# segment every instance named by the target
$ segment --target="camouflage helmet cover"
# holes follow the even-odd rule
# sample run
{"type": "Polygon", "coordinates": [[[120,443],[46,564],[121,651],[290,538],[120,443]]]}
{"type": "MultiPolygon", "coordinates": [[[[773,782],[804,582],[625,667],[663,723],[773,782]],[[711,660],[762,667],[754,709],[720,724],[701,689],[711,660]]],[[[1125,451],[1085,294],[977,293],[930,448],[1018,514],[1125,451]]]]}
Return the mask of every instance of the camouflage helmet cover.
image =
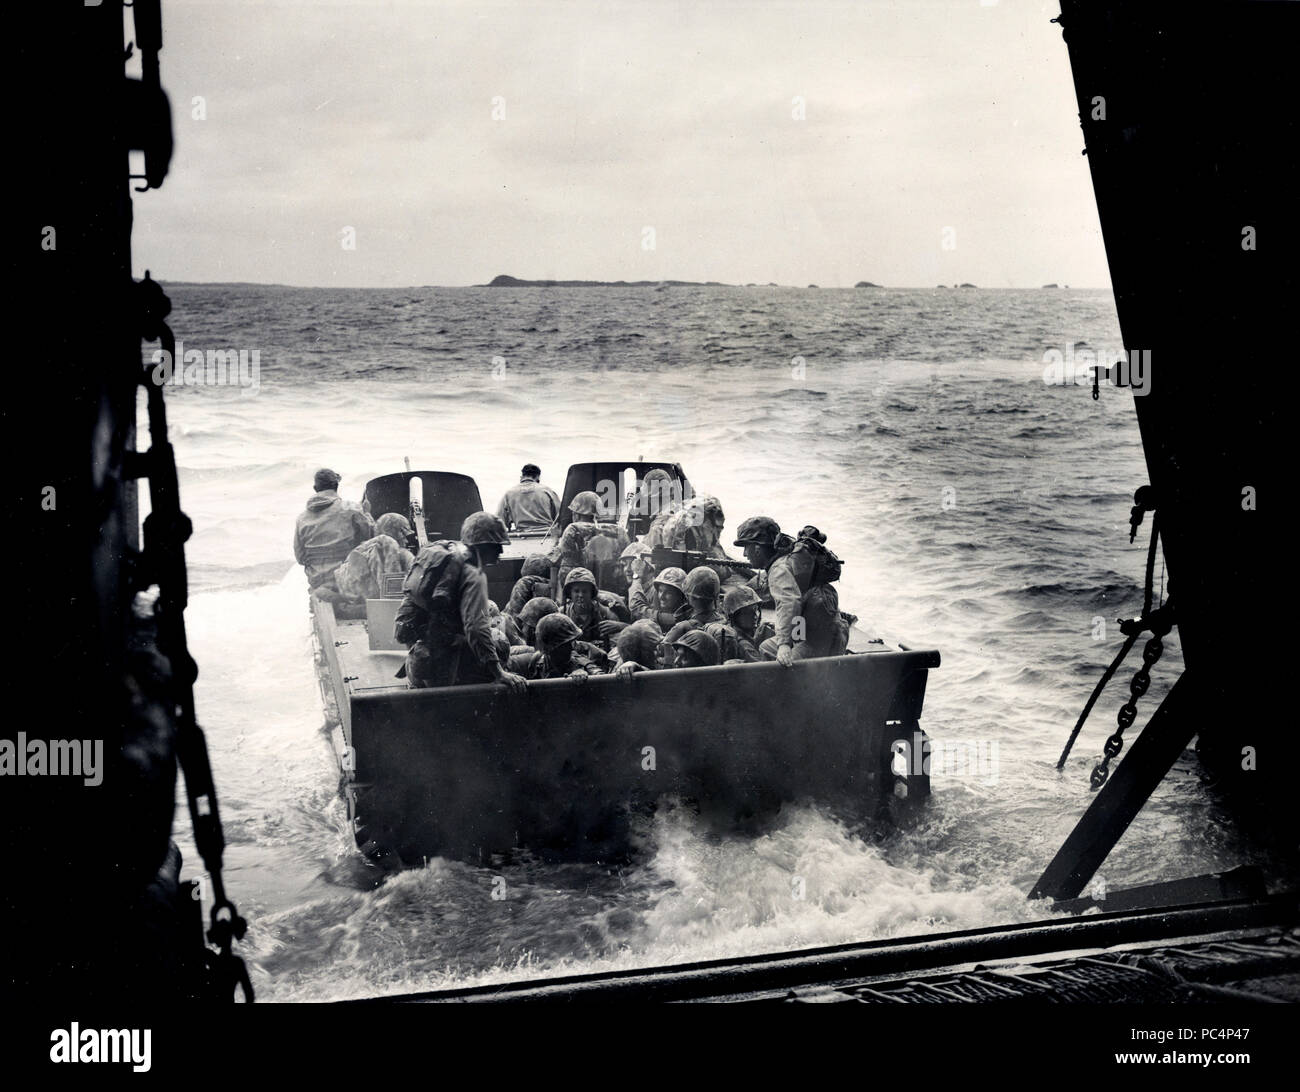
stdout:
{"type": "Polygon", "coordinates": [[[735,545],[742,546],[752,543],[770,546],[774,546],[776,539],[780,532],[779,523],[767,516],[756,516],[743,520],[738,529],[735,545]]]}
{"type": "Polygon", "coordinates": [[[569,507],[574,514],[594,515],[599,511],[600,500],[597,494],[591,491],[582,491],[575,496],[569,507]]]}
{"type": "Polygon", "coordinates": [[[598,589],[598,585],[595,577],[591,571],[584,567],[576,566],[569,570],[564,580],[563,585],[566,589],[576,583],[586,582],[590,584],[594,590],[598,589]]]}
{"type": "Polygon", "coordinates": [[[521,624],[535,627],[544,617],[559,612],[559,607],[552,599],[545,597],[534,597],[527,602],[521,610],[518,617],[521,624]]]}
{"type": "Polygon", "coordinates": [[[468,546],[484,544],[493,544],[508,545],[510,541],[504,523],[496,516],[483,510],[469,515],[462,525],[460,541],[468,546]]]}
{"type": "Polygon", "coordinates": [[[561,646],[578,638],[581,632],[576,624],[567,615],[555,613],[545,616],[538,622],[535,639],[536,646],[542,653],[551,653],[561,646]]]}
{"type": "Polygon", "coordinates": [[[401,545],[405,545],[409,536],[414,531],[410,522],[402,513],[390,512],[379,517],[376,522],[376,535],[387,535],[391,537],[401,545]]]}
{"type": "Polygon", "coordinates": [[[701,566],[694,569],[687,575],[685,583],[685,593],[688,597],[712,600],[718,596],[720,589],[720,582],[717,574],[713,569],[706,566],[701,566]]]}
{"type": "Polygon", "coordinates": [[[717,665],[720,661],[720,649],[714,638],[704,631],[697,629],[691,629],[672,642],[674,647],[691,649],[698,656],[705,665],[717,665]]]}
{"type": "Polygon", "coordinates": [[[747,607],[761,605],[761,600],[754,590],[747,586],[739,586],[728,589],[723,599],[723,613],[729,618],[737,612],[747,607]]]}
{"type": "Polygon", "coordinates": [[[617,648],[622,662],[636,662],[647,668],[655,668],[657,651],[662,639],[662,630],[651,620],[640,620],[633,623],[620,632],[617,639],[617,648]]]}
{"type": "Polygon", "coordinates": [[[532,554],[527,557],[523,564],[521,571],[521,577],[532,576],[543,576],[549,574],[550,563],[546,554],[532,554]]]}
{"type": "Polygon", "coordinates": [[[686,574],[684,570],[676,566],[663,569],[655,578],[653,582],[656,585],[663,585],[674,588],[685,595],[686,574]]]}

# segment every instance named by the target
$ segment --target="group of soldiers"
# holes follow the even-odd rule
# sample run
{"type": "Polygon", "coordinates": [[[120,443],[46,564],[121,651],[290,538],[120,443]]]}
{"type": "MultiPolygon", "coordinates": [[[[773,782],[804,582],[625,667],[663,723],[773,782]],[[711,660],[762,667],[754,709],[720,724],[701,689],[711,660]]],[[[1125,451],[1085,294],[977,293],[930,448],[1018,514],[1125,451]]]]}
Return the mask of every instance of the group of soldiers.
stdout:
{"type": "Polygon", "coordinates": [[[337,495],[338,475],[322,470],[316,477],[317,490],[295,533],[295,552],[318,596],[373,594],[384,572],[405,572],[402,603],[395,618],[394,638],[410,648],[403,671],[409,686],[421,688],[496,681],[518,691],[532,680],[614,673],[626,678],[637,672],[773,660],[789,667],[798,659],[843,654],[852,618],[840,613],[835,587],[841,564],[816,528],[808,526],[792,539],[768,516],[753,516],[741,522],[733,543],[744,550],[745,563],[727,557],[720,543],[725,518],[715,498],[697,496],[659,515],[642,540],[632,542],[623,526],[599,520],[600,500],[594,492],[580,492],[569,505],[573,519],[550,552],[528,557],[503,609],[490,600],[485,569],[497,562],[510,539],[502,517],[483,511],[466,518],[458,540],[433,541],[413,557],[405,547],[412,525],[395,512],[366,527],[369,516],[337,495]],[[678,552],[692,567],[655,566],[656,545],[678,552]],[[774,607],[774,622],[762,621],[763,607],[774,607]]]}

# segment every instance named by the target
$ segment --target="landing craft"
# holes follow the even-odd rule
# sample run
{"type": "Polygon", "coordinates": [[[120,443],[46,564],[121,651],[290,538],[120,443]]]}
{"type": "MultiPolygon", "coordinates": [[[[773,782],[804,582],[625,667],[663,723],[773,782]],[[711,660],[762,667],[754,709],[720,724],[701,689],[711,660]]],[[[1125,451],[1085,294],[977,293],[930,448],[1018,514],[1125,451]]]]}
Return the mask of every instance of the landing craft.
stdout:
{"type": "MultiPolygon", "coordinates": [[[[1299,295],[1293,157],[1299,140],[1292,52],[1300,34],[1300,4],[1240,2],[1128,5],[1063,0],[1061,16],[1125,344],[1174,361],[1149,396],[1135,401],[1154,495],[1134,508],[1159,521],[1187,672],[1143,727],[1130,726],[1086,815],[1035,887],[1061,910],[1095,915],[698,964],[422,995],[429,999],[727,999],[898,1002],[1295,999],[1297,899],[1242,870],[1077,898],[1151,792],[1191,741],[1238,824],[1294,848],[1296,734],[1272,713],[1292,700],[1290,673],[1276,655],[1293,643],[1284,597],[1292,559],[1279,530],[1290,492],[1278,361],[1290,359],[1288,303],[1299,295]],[[1169,216],[1171,195],[1196,215],[1169,216]],[[1104,122],[1091,109],[1099,96],[1110,106],[1104,122]],[[1206,347],[1232,346],[1229,364],[1206,347]]],[[[166,299],[155,282],[131,280],[127,152],[142,152],[145,185],[162,186],[172,151],[170,109],[158,79],[162,29],[158,0],[136,0],[130,9],[144,80],[123,78],[122,3],[29,6],[17,48],[26,94],[15,145],[38,150],[16,237],[46,240],[21,313],[32,342],[8,381],[13,406],[56,408],[62,427],[32,434],[8,467],[31,518],[9,570],[15,615],[25,622],[10,665],[13,678],[75,680],[59,692],[58,719],[105,743],[106,782],[92,793],[69,779],[17,778],[6,786],[8,858],[50,862],[39,884],[13,883],[6,892],[5,936],[17,937],[2,984],[10,996],[151,1003],[231,995],[246,975],[231,948],[244,926],[222,886],[222,840],[216,793],[191,693],[194,667],[185,642],[185,521],[161,396],[150,399],[152,448],[137,451],[136,397],[142,384],[140,343],[169,338],[166,299]],[[202,863],[216,892],[207,939],[169,837],[180,757],[202,863]],[[132,617],[132,596],[153,582],[163,588],[156,618],[132,617]],[[140,477],[150,482],[154,516],[141,541],[135,495],[140,477]],[[58,508],[37,501],[57,482],[58,508]]]]}
{"type": "MultiPolygon", "coordinates": [[[[530,681],[527,696],[515,697],[496,684],[412,690],[396,676],[407,651],[393,640],[393,619],[401,598],[400,581],[393,581],[387,595],[351,612],[314,596],[311,601],[319,677],[341,770],[341,786],[358,846],[369,856],[400,867],[438,856],[478,859],[519,848],[570,858],[601,859],[627,853],[635,816],[648,814],[663,795],[689,800],[716,830],[762,822],[790,801],[816,801],[850,820],[879,827],[929,794],[928,770],[894,766],[894,741],[926,738],[919,725],[928,671],[939,666],[939,653],[890,645],[853,626],[846,655],[798,662],[791,668],[765,663],[643,672],[626,681],[611,676],[530,681]]],[[[676,462],[606,461],[570,466],[556,525],[544,532],[516,535],[498,563],[487,568],[490,597],[504,607],[527,555],[551,551],[571,518],[568,504],[580,491],[600,492],[614,503],[601,514],[637,539],[647,531],[655,513],[639,502],[648,473],[669,474],[669,495],[691,495],[690,483],[676,462]]],[[[475,480],[459,473],[408,470],[369,481],[364,494],[373,518],[394,510],[412,518],[427,539],[454,537],[466,516],[483,508],[475,480]]]]}

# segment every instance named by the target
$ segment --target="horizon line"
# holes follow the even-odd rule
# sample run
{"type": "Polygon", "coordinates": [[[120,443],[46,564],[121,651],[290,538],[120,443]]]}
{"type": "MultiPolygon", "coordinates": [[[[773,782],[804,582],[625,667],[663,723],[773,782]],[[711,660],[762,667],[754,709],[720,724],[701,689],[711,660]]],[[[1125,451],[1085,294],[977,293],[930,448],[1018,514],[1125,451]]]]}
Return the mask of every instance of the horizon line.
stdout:
{"type": "MultiPolygon", "coordinates": [[[[514,286],[496,286],[486,283],[452,284],[366,285],[297,284],[282,282],[265,282],[241,280],[191,280],[180,278],[154,278],[158,284],[213,287],[230,286],[307,289],[400,291],[422,289],[454,289],[487,288],[499,291],[503,288],[560,287],[653,287],[661,284],[673,287],[745,288],[775,288],[857,291],[870,290],[856,285],[805,285],[764,282],[729,283],[724,282],[683,281],[675,279],[628,281],[623,282],[573,278],[537,278],[536,282],[570,280],[578,283],[548,285],[537,283],[514,286]]],[[[998,291],[1054,290],[1113,291],[1113,285],[1068,285],[1060,284],[988,286],[964,282],[970,289],[998,291]]],[[[871,284],[871,288],[894,290],[960,290],[960,285],[895,285],[871,284]]],[[[529,278],[515,278],[525,282],[529,278]]]]}

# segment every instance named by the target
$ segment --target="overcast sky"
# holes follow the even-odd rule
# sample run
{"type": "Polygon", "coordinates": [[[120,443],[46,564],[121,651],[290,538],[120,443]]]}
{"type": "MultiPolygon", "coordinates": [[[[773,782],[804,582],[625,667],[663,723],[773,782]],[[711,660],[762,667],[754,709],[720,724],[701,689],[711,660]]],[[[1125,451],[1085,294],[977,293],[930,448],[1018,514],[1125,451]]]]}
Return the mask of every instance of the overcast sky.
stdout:
{"type": "Polygon", "coordinates": [[[1072,85],[1055,3],[1038,0],[861,0],[857,3],[683,0],[345,4],[164,0],[163,81],[173,105],[177,150],[163,190],[136,195],[135,268],[163,279],[353,286],[465,285],[506,273],[527,278],[670,279],[849,286],[860,280],[910,287],[969,281],[982,286],[1109,285],[1072,85]]]}

